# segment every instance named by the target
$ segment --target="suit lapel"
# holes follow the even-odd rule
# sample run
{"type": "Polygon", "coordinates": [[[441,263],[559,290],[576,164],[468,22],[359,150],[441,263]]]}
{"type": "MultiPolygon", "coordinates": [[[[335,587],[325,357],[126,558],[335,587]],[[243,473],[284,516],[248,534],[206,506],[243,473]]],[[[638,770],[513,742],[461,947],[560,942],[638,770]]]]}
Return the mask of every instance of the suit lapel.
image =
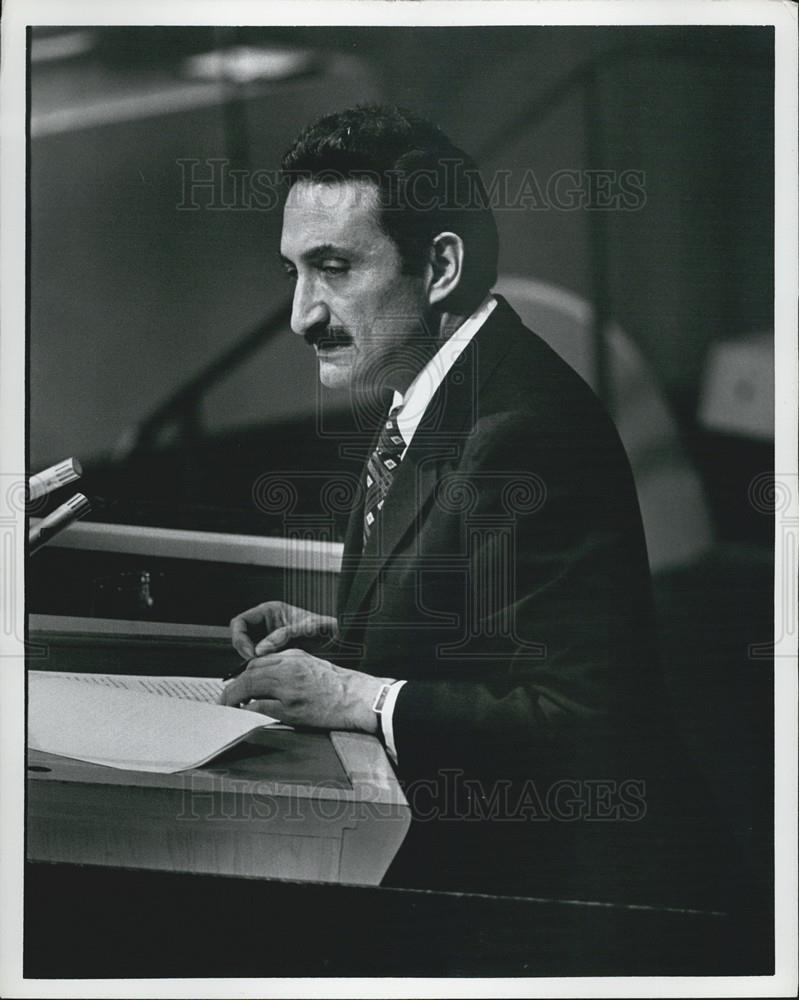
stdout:
{"type": "MultiPolygon", "coordinates": [[[[338,581],[337,594],[337,617],[341,620],[362,554],[362,547],[364,490],[360,488],[358,500],[350,513],[343,545],[343,552],[341,569],[338,581]]],[[[362,472],[361,479],[362,486],[364,477],[362,472]]]]}
{"type": "MultiPolygon", "coordinates": [[[[366,548],[352,558],[358,562],[351,572],[340,599],[340,617],[345,621],[354,615],[372,588],[379,573],[386,561],[412,526],[434,488],[440,474],[438,456],[423,447],[414,447],[412,442],[397,472],[384,506],[373,527],[366,548]]],[[[362,506],[358,513],[357,531],[362,531],[362,506]]]]}
{"type": "Polygon", "coordinates": [[[445,468],[457,463],[466,435],[478,418],[479,391],[507,349],[501,330],[510,317],[519,321],[505,301],[499,297],[498,306],[452,367],[431,401],[397,471],[385,504],[370,535],[366,548],[362,551],[363,500],[354,508],[348,523],[338,597],[338,613],[341,627],[345,631],[369,594],[382,568],[406,535],[416,524],[445,468]]]}

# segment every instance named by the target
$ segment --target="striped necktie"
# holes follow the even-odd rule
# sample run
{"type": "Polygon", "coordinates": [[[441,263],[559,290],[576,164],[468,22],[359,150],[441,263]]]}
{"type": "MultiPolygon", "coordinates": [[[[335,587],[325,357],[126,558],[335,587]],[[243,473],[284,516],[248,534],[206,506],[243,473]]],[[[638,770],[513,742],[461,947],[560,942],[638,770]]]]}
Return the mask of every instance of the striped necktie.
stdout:
{"type": "Polygon", "coordinates": [[[383,505],[390,488],[396,470],[400,463],[405,447],[405,443],[399,431],[396,420],[400,407],[396,406],[390,413],[380,432],[377,444],[367,463],[366,486],[366,495],[364,507],[363,544],[365,546],[377,516],[383,505]]]}

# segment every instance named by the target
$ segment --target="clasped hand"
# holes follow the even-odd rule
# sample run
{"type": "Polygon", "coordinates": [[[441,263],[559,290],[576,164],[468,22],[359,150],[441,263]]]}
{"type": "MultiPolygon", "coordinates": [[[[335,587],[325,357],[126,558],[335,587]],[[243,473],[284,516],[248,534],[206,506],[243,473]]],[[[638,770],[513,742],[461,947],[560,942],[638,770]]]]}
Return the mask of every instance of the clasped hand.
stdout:
{"type": "Polygon", "coordinates": [[[336,635],[337,619],[320,615],[280,602],[267,602],[247,610],[231,620],[231,636],[233,645],[241,656],[249,661],[244,672],[226,684],[219,700],[220,704],[241,707],[271,716],[289,724],[341,730],[356,730],[372,733],[377,732],[377,716],[371,708],[381,686],[391,680],[343,668],[317,655],[336,635]],[[267,633],[257,643],[254,637],[260,633],[267,633]]]}

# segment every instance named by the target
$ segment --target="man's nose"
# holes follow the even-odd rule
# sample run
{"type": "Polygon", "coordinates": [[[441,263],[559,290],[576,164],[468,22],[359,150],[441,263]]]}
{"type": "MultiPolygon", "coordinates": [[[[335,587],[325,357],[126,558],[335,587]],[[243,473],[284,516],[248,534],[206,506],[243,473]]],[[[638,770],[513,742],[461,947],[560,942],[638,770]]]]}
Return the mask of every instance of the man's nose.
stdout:
{"type": "Polygon", "coordinates": [[[294,333],[303,336],[310,330],[321,324],[327,325],[330,318],[329,311],[324,301],[318,294],[313,283],[298,278],[295,288],[292,305],[291,326],[294,333]]]}

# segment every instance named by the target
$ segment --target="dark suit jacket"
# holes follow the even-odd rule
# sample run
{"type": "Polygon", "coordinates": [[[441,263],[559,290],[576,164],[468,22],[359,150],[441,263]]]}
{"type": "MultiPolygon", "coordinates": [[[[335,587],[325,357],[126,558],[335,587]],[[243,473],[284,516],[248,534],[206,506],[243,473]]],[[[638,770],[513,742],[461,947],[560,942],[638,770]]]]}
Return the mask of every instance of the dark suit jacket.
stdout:
{"type": "Polygon", "coordinates": [[[674,787],[675,746],[671,743],[655,646],[648,563],[632,473],[615,427],[589,387],[501,300],[449,373],[433,399],[402,461],[365,550],[361,552],[362,506],[354,508],[347,532],[338,602],[340,662],[374,674],[407,679],[393,714],[399,770],[417,820],[389,879],[402,884],[653,901],[649,866],[669,863],[690,881],[697,862],[685,859],[686,844],[696,839],[696,826],[663,788],[674,787]]]}

